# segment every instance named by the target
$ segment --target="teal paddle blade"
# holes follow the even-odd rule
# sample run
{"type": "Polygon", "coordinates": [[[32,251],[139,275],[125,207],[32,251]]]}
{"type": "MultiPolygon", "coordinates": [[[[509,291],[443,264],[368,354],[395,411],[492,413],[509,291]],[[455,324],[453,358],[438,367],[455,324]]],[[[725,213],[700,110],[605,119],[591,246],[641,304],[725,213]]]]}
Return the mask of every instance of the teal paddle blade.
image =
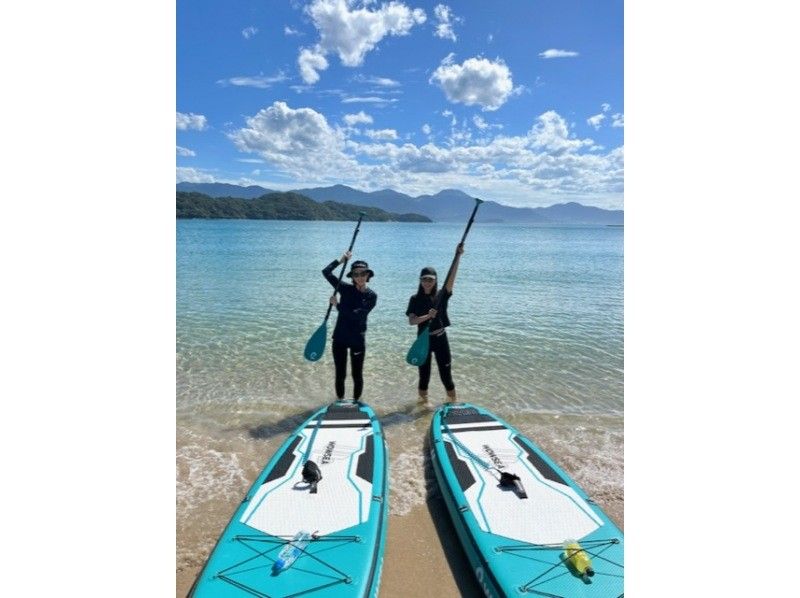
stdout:
{"type": "Polygon", "coordinates": [[[320,359],[324,351],[327,337],[327,327],[326,322],[323,322],[317,330],[312,335],[307,342],[304,351],[304,357],[311,362],[316,361],[320,359]]]}
{"type": "Polygon", "coordinates": [[[423,365],[428,356],[429,346],[429,335],[427,327],[417,338],[407,353],[406,360],[408,364],[419,367],[423,365]]]}

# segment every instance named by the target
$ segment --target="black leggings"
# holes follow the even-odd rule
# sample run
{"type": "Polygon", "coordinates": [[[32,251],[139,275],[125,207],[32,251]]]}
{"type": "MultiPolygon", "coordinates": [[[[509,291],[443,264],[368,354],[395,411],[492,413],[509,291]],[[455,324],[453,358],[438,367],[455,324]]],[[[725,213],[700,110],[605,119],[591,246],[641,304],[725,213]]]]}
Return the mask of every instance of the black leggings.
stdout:
{"type": "Polygon", "coordinates": [[[455,385],[453,381],[451,369],[451,355],[447,333],[437,336],[430,336],[430,340],[428,356],[424,364],[419,367],[419,380],[418,389],[422,391],[427,391],[430,379],[432,363],[431,354],[435,355],[437,365],[440,378],[446,390],[451,391],[455,389],[455,385]]]}
{"type": "Polygon", "coordinates": [[[350,349],[351,365],[351,372],[354,384],[353,391],[353,399],[360,399],[363,389],[363,377],[362,373],[365,354],[365,346],[355,347],[349,346],[334,340],[332,344],[332,350],[335,366],[335,389],[337,398],[340,399],[344,398],[346,372],[347,366],[348,348],[350,349]]]}

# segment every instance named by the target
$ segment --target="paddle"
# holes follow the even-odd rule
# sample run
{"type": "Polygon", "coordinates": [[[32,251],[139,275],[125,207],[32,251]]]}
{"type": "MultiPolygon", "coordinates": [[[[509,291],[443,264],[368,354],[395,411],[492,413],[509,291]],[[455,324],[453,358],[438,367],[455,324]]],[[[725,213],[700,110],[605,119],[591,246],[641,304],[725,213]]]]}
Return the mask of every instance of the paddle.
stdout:
{"type": "MultiPolygon", "coordinates": [[[[416,366],[421,366],[427,359],[429,347],[429,327],[431,320],[428,320],[423,326],[422,330],[406,355],[406,362],[411,365],[416,366]]],[[[479,206],[483,201],[475,197],[476,203],[459,244],[463,244],[472,225],[479,206]]],[[[433,308],[438,310],[444,291],[444,286],[439,291],[435,299],[433,308]]],[[[455,265],[457,255],[452,262],[444,283],[445,285],[449,279],[455,265]]]]}
{"type": "MultiPolygon", "coordinates": [[[[329,303],[325,317],[322,323],[319,327],[311,336],[307,342],[304,351],[304,357],[310,361],[316,361],[320,359],[324,351],[327,335],[327,322],[333,306],[329,303]]],[[[352,251],[365,212],[359,212],[359,218],[349,246],[348,252],[352,251]]],[[[333,295],[338,291],[338,287],[341,282],[346,266],[348,260],[346,258],[343,263],[336,287],[334,288],[333,295]]]]}

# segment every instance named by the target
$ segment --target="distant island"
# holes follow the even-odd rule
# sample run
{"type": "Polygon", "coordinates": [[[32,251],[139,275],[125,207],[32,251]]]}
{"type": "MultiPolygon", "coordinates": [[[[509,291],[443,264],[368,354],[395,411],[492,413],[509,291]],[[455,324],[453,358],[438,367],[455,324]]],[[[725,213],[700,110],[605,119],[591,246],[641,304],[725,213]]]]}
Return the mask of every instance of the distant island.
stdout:
{"type": "Polygon", "coordinates": [[[245,199],[233,197],[211,197],[202,193],[176,191],[176,218],[181,219],[251,219],[274,220],[312,220],[351,221],[357,219],[360,211],[365,213],[364,220],[382,222],[431,222],[430,218],[417,214],[396,214],[387,212],[378,208],[360,206],[331,201],[317,202],[300,194],[292,192],[270,192],[252,199],[245,199]]]}
{"type": "MultiPolygon", "coordinates": [[[[462,222],[468,218],[474,204],[473,197],[459,190],[447,189],[433,195],[424,195],[413,197],[388,189],[370,192],[365,192],[343,185],[336,185],[328,187],[299,189],[288,192],[325,206],[329,202],[354,206],[363,211],[373,208],[390,215],[386,220],[407,221],[462,222]],[[414,220],[422,216],[427,220],[414,220]]],[[[623,210],[609,210],[570,202],[535,208],[519,208],[500,204],[485,196],[479,196],[484,202],[476,218],[476,222],[491,223],[527,223],[557,225],[621,225],[625,222],[623,210]]],[[[176,185],[177,192],[200,193],[212,198],[237,198],[249,202],[277,192],[255,185],[245,187],[226,183],[199,183],[181,182],[176,185]]],[[[236,210],[237,214],[245,213],[241,205],[236,210]]],[[[306,205],[300,212],[311,211],[311,207],[306,205]]],[[[329,219],[321,214],[318,218],[303,218],[308,219],[329,219]]],[[[209,217],[234,217],[230,216],[204,216],[209,217]]],[[[240,215],[236,218],[248,217],[240,215]]]]}

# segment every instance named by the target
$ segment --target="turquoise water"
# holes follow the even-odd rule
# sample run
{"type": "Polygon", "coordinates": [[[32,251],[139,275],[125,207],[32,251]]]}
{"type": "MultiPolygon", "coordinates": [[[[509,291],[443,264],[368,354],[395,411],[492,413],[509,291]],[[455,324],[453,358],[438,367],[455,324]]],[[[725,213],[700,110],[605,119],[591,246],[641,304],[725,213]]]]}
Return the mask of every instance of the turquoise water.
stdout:
{"type": "MultiPolygon", "coordinates": [[[[454,378],[464,399],[527,411],[621,414],[623,410],[623,231],[619,228],[550,228],[478,223],[470,233],[450,306],[451,326],[448,332],[454,356],[454,378]]],[[[353,223],[254,221],[177,221],[177,360],[179,413],[216,405],[288,403],[310,407],[332,398],[332,362],[329,347],[321,362],[309,363],[302,359],[303,344],[323,320],[330,288],[319,271],[348,247],[353,223]]],[[[378,293],[378,304],[369,317],[364,400],[375,404],[412,399],[416,370],[404,363],[404,356],[415,335],[404,313],[422,265],[434,265],[443,278],[464,225],[363,223],[353,257],[367,260],[376,274],[369,285],[378,293]]]]}
{"type": "MultiPolygon", "coordinates": [[[[308,411],[334,399],[330,336],[322,360],[313,363],[303,360],[304,343],[322,322],[331,288],[321,275],[321,268],[347,250],[354,222],[200,221],[178,220],[177,229],[176,352],[179,558],[191,564],[203,557],[222,528],[203,533],[197,529],[209,512],[217,512],[223,524],[272,451],[308,411]]],[[[620,522],[622,510],[623,448],[623,229],[615,227],[551,227],[476,223],[469,234],[449,309],[452,326],[448,330],[453,356],[453,373],[460,399],[487,406],[540,444],[620,522]]],[[[376,275],[369,284],[378,294],[378,304],[369,317],[363,398],[383,417],[391,459],[391,512],[401,514],[424,502],[429,486],[425,481],[422,442],[431,418],[414,410],[417,371],[403,359],[414,339],[416,327],[408,325],[405,310],[422,266],[433,265],[444,278],[464,224],[362,223],[353,258],[367,260],[376,275]]],[[[445,395],[434,365],[430,388],[432,402],[441,402],[445,395]]],[[[331,333],[336,319],[333,312],[328,328],[331,333]]]]}

